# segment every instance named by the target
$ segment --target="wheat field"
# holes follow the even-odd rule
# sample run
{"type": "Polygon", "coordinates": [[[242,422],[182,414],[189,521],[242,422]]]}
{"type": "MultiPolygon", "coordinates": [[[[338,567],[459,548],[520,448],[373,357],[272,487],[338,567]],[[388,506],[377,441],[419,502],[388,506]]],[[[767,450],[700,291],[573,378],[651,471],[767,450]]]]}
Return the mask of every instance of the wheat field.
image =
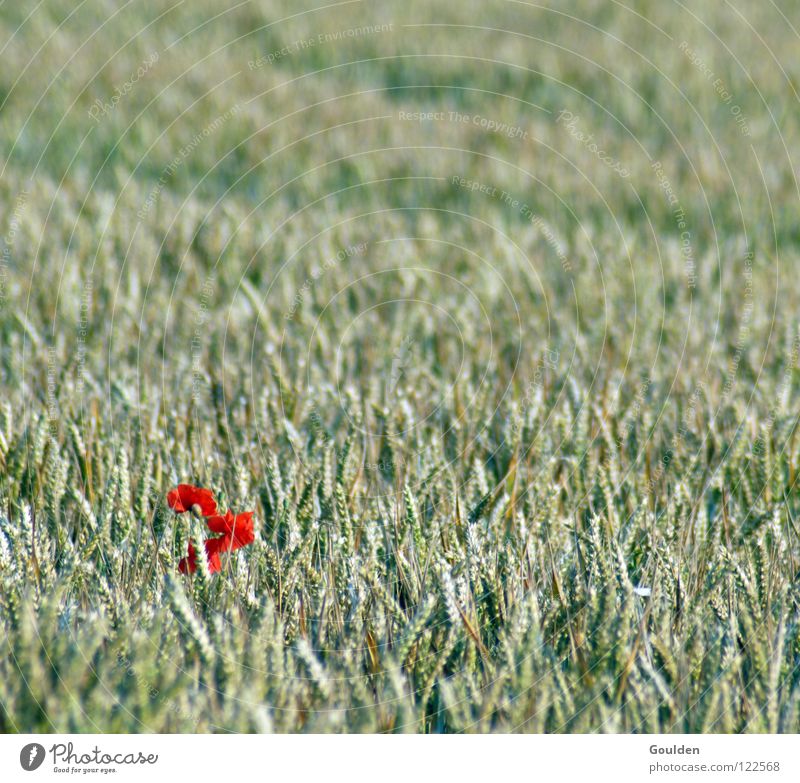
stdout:
{"type": "Polygon", "coordinates": [[[639,0],[610,2],[267,2],[47,0],[0,4],[0,729],[4,732],[797,732],[800,728],[800,441],[800,242],[797,175],[800,6],[795,1],[714,3],[698,8],[639,0]],[[222,508],[254,512],[255,542],[223,556],[220,572],[178,570],[189,546],[209,536],[202,519],[170,509],[166,494],[182,482],[210,488],[222,508]]]}

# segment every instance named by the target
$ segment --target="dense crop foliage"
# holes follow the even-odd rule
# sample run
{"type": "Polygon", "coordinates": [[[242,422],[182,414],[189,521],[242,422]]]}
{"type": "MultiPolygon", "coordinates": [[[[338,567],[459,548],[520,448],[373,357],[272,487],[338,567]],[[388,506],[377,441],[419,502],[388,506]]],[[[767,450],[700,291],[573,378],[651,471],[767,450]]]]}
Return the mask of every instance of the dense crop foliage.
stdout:
{"type": "Polygon", "coordinates": [[[576,1],[548,8],[513,2],[351,2],[323,8],[284,2],[103,3],[50,2],[0,5],[0,234],[0,729],[7,731],[264,731],[797,732],[800,728],[800,498],[798,491],[800,374],[798,186],[797,3],[714,4],[694,13],[675,3],[576,1]],[[177,572],[190,540],[203,540],[203,523],[168,509],[165,494],[182,480],[212,488],[223,507],[255,510],[256,542],[225,558],[220,574],[177,572]]]}

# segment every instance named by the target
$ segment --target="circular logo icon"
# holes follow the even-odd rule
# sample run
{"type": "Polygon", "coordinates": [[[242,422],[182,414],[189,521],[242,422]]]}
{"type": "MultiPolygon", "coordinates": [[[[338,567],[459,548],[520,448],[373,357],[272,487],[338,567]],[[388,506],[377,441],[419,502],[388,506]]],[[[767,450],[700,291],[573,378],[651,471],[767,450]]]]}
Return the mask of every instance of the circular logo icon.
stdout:
{"type": "Polygon", "coordinates": [[[44,746],[38,743],[29,743],[23,747],[20,753],[20,763],[23,769],[27,771],[32,771],[37,769],[43,763],[45,756],[45,750],[44,746]]]}

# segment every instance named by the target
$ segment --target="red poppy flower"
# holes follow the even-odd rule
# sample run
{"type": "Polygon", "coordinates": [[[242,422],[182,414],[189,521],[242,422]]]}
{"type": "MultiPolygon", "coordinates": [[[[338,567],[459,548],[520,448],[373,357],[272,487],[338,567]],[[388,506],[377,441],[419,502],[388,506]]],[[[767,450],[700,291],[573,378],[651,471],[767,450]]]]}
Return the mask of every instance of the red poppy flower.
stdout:
{"type": "MultiPolygon", "coordinates": [[[[210,573],[215,573],[221,570],[221,563],[219,553],[221,539],[209,539],[204,542],[210,573]]],[[[190,540],[188,547],[188,557],[182,558],[179,562],[178,568],[181,573],[193,573],[197,570],[196,550],[190,540]]]]}
{"type": "Polygon", "coordinates": [[[215,515],[207,518],[206,523],[212,532],[224,534],[217,540],[221,542],[219,551],[233,551],[253,543],[255,539],[253,517],[254,512],[244,512],[234,516],[229,509],[224,516],[215,515]]]}
{"type": "Polygon", "coordinates": [[[183,513],[189,510],[198,515],[207,517],[216,514],[217,506],[211,490],[198,487],[188,484],[181,484],[167,494],[168,505],[177,513],[183,513]]]}
{"type": "MultiPolygon", "coordinates": [[[[246,512],[235,515],[229,509],[225,515],[211,515],[205,520],[211,532],[222,534],[217,537],[207,539],[204,544],[210,572],[215,573],[221,570],[220,554],[233,551],[253,543],[255,539],[253,519],[254,512],[246,512]]],[[[190,541],[188,549],[188,557],[181,559],[178,566],[181,573],[195,573],[197,565],[195,548],[190,541]]]]}

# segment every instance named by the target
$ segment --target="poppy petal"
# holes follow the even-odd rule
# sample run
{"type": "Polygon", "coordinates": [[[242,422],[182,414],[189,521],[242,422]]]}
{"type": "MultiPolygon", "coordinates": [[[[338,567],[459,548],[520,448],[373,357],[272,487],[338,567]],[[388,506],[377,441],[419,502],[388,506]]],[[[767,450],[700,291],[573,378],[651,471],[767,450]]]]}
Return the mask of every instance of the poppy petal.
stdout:
{"type": "Polygon", "coordinates": [[[224,517],[214,517],[213,528],[209,519],[209,525],[214,531],[224,533],[219,539],[221,550],[228,551],[233,551],[253,543],[255,539],[253,523],[252,519],[254,512],[245,512],[234,517],[230,512],[224,517]]]}
{"type": "Polygon", "coordinates": [[[234,550],[252,544],[255,540],[253,519],[252,519],[254,512],[244,512],[236,516],[229,535],[232,541],[231,549],[234,550]]]}
{"type": "Polygon", "coordinates": [[[180,560],[178,566],[179,571],[184,574],[189,573],[194,573],[196,570],[196,553],[193,545],[190,540],[188,547],[188,556],[180,560]]]}
{"type": "Polygon", "coordinates": [[[214,552],[213,554],[209,554],[208,557],[209,572],[212,574],[219,572],[221,569],[221,561],[218,553],[214,552]]]}
{"type": "MultiPolygon", "coordinates": [[[[232,552],[242,547],[252,544],[255,539],[253,518],[254,512],[245,512],[235,516],[229,509],[225,515],[211,515],[206,520],[210,531],[222,534],[205,540],[204,545],[210,573],[218,573],[221,569],[221,563],[220,554],[228,552],[232,552]]],[[[190,541],[187,557],[181,559],[178,566],[181,573],[194,573],[196,569],[196,555],[194,547],[190,541]]]]}
{"type": "Polygon", "coordinates": [[[214,515],[210,516],[206,519],[206,523],[211,531],[215,533],[226,534],[230,534],[234,521],[234,517],[229,509],[224,516],[218,515],[214,515]]]}
{"type": "Polygon", "coordinates": [[[198,507],[202,516],[210,516],[216,514],[217,506],[211,490],[188,484],[180,484],[168,493],[167,500],[170,507],[177,513],[183,513],[191,510],[194,506],[198,507]]]}
{"type": "MultiPolygon", "coordinates": [[[[219,555],[221,548],[220,544],[224,539],[209,539],[204,542],[204,546],[208,563],[210,573],[218,573],[221,569],[221,561],[219,555]]],[[[178,568],[181,573],[195,573],[197,566],[196,551],[192,543],[189,541],[188,550],[188,556],[179,561],[178,568]]]]}

